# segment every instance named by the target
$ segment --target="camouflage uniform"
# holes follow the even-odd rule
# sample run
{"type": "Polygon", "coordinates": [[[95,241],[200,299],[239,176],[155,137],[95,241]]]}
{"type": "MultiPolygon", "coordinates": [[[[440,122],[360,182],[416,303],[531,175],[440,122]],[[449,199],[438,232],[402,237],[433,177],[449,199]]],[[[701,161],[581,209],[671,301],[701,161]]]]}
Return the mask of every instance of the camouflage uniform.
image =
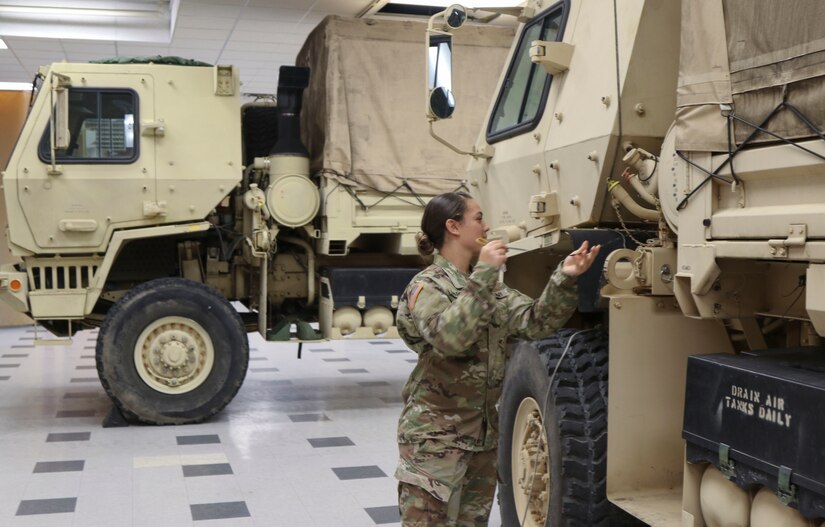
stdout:
{"type": "Polygon", "coordinates": [[[395,475],[399,482],[399,503],[404,527],[455,525],[463,527],[487,524],[496,484],[495,454],[498,442],[498,400],[501,394],[506,362],[510,352],[505,344],[508,337],[534,340],[548,335],[565,324],[575,310],[577,302],[575,279],[556,269],[540,297],[534,300],[498,282],[495,267],[479,263],[467,277],[443,257],[436,255],[434,263],[415,277],[402,295],[397,318],[398,331],[407,345],[419,355],[419,360],[402,392],[405,406],[399,419],[398,438],[401,456],[395,475]]]}

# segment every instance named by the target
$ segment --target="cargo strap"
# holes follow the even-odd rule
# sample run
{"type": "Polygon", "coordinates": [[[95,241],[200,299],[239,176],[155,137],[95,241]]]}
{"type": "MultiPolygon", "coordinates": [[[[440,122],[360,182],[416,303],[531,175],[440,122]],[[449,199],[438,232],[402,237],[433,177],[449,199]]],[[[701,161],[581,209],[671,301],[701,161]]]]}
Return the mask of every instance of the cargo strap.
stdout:
{"type": "Polygon", "coordinates": [[[792,473],[792,469],[785,466],[780,466],[778,476],[777,495],[782,504],[787,505],[797,501],[796,490],[796,486],[791,484],[790,480],[792,473]]]}
{"type": "Polygon", "coordinates": [[[730,458],[730,446],[723,443],[719,443],[718,451],[719,461],[719,469],[726,479],[731,479],[735,474],[735,463],[730,458]]]}

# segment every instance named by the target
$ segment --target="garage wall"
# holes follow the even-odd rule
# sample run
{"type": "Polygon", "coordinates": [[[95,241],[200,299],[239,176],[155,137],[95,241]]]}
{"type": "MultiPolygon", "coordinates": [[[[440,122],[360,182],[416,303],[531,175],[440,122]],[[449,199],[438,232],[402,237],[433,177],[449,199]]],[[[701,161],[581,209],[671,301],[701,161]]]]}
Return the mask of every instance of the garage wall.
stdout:
{"type": "MultiPolygon", "coordinates": [[[[13,91],[0,91],[0,168],[5,169],[14,146],[25,119],[29,101],[29,92],[13,91]]],[[[4,191],[0,188],[0,264],[3,264],[20,261],[12,256],[8,250],[5,232],[7,224],[7,218],[4,191]]],[[[31,319],[9,308],[4,303],[0,302],[0,327],[31,324],[31,319]]]]}

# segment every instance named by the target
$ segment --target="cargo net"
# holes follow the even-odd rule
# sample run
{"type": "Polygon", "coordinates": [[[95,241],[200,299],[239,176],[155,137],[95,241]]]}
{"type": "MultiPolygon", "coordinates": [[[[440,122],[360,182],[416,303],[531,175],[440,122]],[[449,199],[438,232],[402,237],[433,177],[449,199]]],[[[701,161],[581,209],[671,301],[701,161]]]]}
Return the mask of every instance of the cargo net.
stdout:
{"type": "Polygon", "coordinates": [[[790,145],[825,161],[825,156],[811,150],[793,141],[767,129],[768,123],[784,110],[790,112],[811,131],[813,135],[825,141],[825,134],[799,109],[785,100],[787,85],[783,92],[783,100],[758,124],[749,121],[737,115],[732,107],[728,105],[719,105],[727,121],[728,157],[715,169],[711,171],[693,162],[681,152],[677,150],[677,155],[689,165],[706,174],[706,178],[687,194],[677,206],[677,211],[682,211],[691,198],[711,180],[717,180],[730,185],[734,188],[742,183],[735,171],[733,161],[737,154],[751,144],[760,133],[767,135],[782,143],[790,145]],[[735,145],[734,136],[734,126],[737,122],[751,128],[752,132],[739,145],[735,145]],[[730,177],[720,175],[718,172],[730,164],[730,177]]]}
{"type": "MultiPolygon", "coordinates": [[[[392,198],[408,205],[424,208],[427,204],[422,197],[422,193],[416,192],[410,184],[408,179],[404,179],[395,187],[389,191],[383,190],[362,181],[357,180],[348,174],[330,169],[322,169],[317,173],[319,177],[333,176],[329,178],[335,181],[335,185],[331,188],[323,198],[324,205],[329,196],[340,187],[343,188],[364,211],[376,206],[387,199],[392,198]],[[356,188],[361,187],[375,192],[381,195],[380,199],[374,203],[367,204],[357,195],[356,188]],[[352,186],[341,183],[341,179],[352,181],[354,185],[352,186]],[[408,195],[413,197],[415,201],[407,198],[408,195]]],[[[462,180],[458,186],[450,192],[469,192],[466,182],[462,180]]]]}

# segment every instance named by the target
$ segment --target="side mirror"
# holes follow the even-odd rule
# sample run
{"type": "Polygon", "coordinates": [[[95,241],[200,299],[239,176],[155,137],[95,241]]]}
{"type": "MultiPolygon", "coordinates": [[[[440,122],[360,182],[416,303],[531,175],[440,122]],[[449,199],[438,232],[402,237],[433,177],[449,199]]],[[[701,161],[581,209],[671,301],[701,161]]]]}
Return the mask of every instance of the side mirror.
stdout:
{"type": "Polygon", "coordinates": [[[447,26],[452,29],[458,29],[467,21],[467,14],[465,8],[458,4],[453,4],[446,9],[443,15],[447,26]]]}
{"type": "Polygon", "coordinates": [[[428,118],[433,120],[449,118],[455,109],[455,102],[452,92],[452,53],[451,46],[453,37],[449,34],[434,34],[428,33],[428,55],[427,59],[428,71],[428,99],[427,112],[428,118]]]}
{"type": "Polygon", "coordinates": [[[428,114],[437,119],[445,119],[451,117],[455,109],[455,100],[450,90],[442,86],[431,89],[429,94],[428,107],[428,114]]]}

